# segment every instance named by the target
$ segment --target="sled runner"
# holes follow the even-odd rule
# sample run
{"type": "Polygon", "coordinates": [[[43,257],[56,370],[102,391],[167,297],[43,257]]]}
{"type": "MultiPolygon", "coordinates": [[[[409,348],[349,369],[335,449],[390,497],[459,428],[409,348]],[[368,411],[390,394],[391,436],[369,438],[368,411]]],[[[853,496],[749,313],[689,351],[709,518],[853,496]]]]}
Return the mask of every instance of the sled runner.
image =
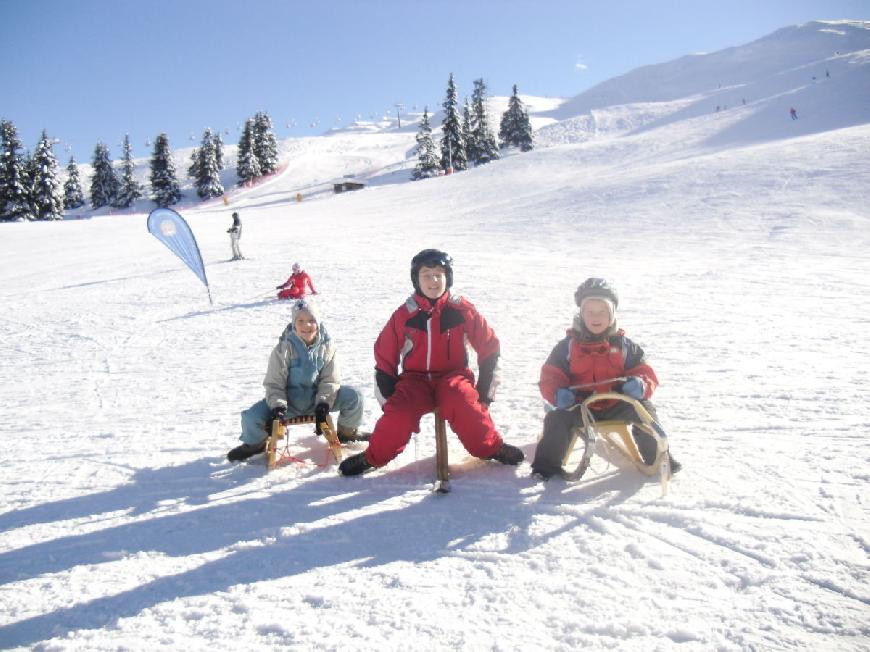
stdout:
{"type": "Polygon", "coordinates": [[[608,452],[612,452],[630,462],[638,471],[650,477],[659,475],[663,495],[667,494],[668,484],[671,476],[670,459],[667,436],[659,425],[644,407],[640,401],[617,392],[594,393],[572,409],[580,409],[582,418],[581,425],[574,429],[571,440],[562,462],[563,477],[569,481],[578,481],[587,470],[593,455],[599,442],[608,452]],[[596,421],[589,407],[596,402],[604,400],[616,400],[628,403],[632,406],[640,419],[640,423],[634,423],[618,420],[608,420],[596,421]],[[654,439],[657,445],[657,452],[652,464],[645,464],[632,434],[633,428],[643,431],[654,439]],[[582,439],[584,445],[582,451],[574,450],[578,439],[582,439]]]}
{"type": "MultiPolygon", "coordinates": [[[[267,469],[271,470],[277,467],[282,461],[301,461],[289,454],[289,438],[285,437],[287,426],[315,424],[315,417],[311,415],[272,420],[271,432],[266,441],[266,455],[267,469]],[[279,439],[285,439],[284,447],[279,456],[278,443],[279,439]]],[[[332,422],[331,416],[327,416],[325,421],[320,424],[330,451],[337,462],[342,462],[342,452],[341,445],[332,422]]]]}

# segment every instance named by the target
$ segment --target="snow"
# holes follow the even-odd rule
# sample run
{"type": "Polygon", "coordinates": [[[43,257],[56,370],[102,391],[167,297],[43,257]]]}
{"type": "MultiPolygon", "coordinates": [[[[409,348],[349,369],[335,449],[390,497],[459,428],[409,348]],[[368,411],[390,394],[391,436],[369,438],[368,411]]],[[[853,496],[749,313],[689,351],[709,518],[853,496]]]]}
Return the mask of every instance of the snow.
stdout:
{"type": "MultiPolygon", "coordinates": [[[[689,111],[695,91],[657,101],[640,98],[594,108],[597,133],[579,112],[538,131],[538,149],[448,177],[408,183],[414,131],[349,130],[282,143],[282,171],[253,188],[232,190],[228,200],[180,205],[199,240],[215,304],[192,273],[144,229],[148,201],[134,212],[54,223],[4,224],[0,270],[3,333],[0,504],[0,648],[52,650],[223,649],[425,650],[616,649],[623,650],[870,649],[870,520],[864,492],[868,480],[870,260],[870,116],[866,108],[868,58],[841,49],[843,68],[827,80],[794,88],[816,107],[791,122],[778,83],[751,105],[723,112],[689,111]],[[293,431],[293,454],[306,461],[267,473],[261,461],[231,466],[223,457],[239,436],[238,413],[260,398],[267,357],[290,315],[272,290],[298,259],[315,280],[322,316],[339,343],[345,380],[367,396],[365,427],[375,423],[372,342],[391,312],[411,292],[407,269],[414,252],[434,245],[454,256],[456,288],[475,302],[502,340],[502,383],[492,414],[505,439],[532,455],[542,419],[538,369],[573,317],[572,290],[588,275],[606,276],[620,289],[620,323],[648,352],[662,383],[654,399],[682,469],[664,498],[657,483],[594,458],[590,472],[577,484],[534,482],[527,461],[517,469],[472,459],[449,434],[452,493],[433,494],[435,444],[431,417],[396,461],[359,479],[338,477],[322,441],[303,428],[293,431]],[[231,263],[227,230],[233,209],[243,217],[245,261],[231,263]],[[330,184],[348,173],[370,182],[364,191],[332,196],[330,184]],[[752,117],[769,109],[780,121],[767,137],[752,117]]],[[[849,32],[855,24],[840,21],[821,28],[849,32]]]]}

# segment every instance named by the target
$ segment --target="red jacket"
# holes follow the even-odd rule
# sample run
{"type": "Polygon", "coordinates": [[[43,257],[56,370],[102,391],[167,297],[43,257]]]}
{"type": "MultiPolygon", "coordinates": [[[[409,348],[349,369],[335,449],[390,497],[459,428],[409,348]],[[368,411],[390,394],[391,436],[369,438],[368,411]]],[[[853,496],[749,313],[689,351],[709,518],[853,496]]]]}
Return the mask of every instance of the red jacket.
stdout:
{"type": "Polygon", "coordinates": [[[476,351],[480,376],[476,385],[482,401],[489,402],[492,398],[490,392],[500,348],[498,337],[470,301],[446,291],[434,304],[428,299],[418,294],[413,295],[393,314],[375,342],[376,378],[381,396],[385,399],[391,395],[400,373],[424,373],[430,377],[456,371],[465,371],[469,373],[466,341],[476,351]]]}
{"type": "Polygon", "coordinates": [[[291,275],[281,287],[285,290],[287,290],[289,295],[295,298],[304,296],[307,287],[312,293],[317,294],[310,277],[304,270],[291,275]]]}
{"type": "MultiPolygon", "coordinates": [[[[541,370],[539,386],[543,398],[555,406],[555,394],[558,389],[579,385],[585,385],[618,377],[637,376],[643,380],[645,388],[644,399],[650,399],[658,384],[658,380],[654,371],[646,361],[643,349],[627,337],[621,329],[614,334],[602,340],[592,341],[583,341],[575,330],[569,329],[566,337],[555,346],[541,370]]],[[[579,402],[594,392],[618,391],[623,381],[605,382],[574,391],[579,402]]],[[[613,406],[614,401],[601,401],[590,406],[595,412],[613,406]]]]}

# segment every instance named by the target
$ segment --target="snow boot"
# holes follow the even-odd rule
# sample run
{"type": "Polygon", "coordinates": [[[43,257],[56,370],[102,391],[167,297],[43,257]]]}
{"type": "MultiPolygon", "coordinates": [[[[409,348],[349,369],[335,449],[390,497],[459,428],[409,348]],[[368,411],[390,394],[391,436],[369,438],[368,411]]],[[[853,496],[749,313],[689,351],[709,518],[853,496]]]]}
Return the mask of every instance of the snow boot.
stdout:
{"type": "Polygon", "coordinates": [[[352,428],[345,426],[339,425],[337,431],[337,436],[340,443],[344,444],[348,443],[368,441],[371,435],[370,433],[360,433],[357,428],[352,428]]]}
{"type": "Polygon", "coordinates": [[[537,480],[541,480],[545,481],[550,479],[551,477],[560,475],[562,472],[562,468],[554,468],[547,464],[542,462],[536,458],[532,465],[532,477],[537,480]]]}
{"type": "Polygon", "coordinates": [[[367,460],[365,456],[365,452],[361,452],[345,459],[339,465],[339,470],[342,475],[347,476],[353,476],[362,474],[374,468],[367,460]]]}
{"type": "MultiPolygon", "coordinates": [[[[633,435],[642,459],[645,464],[650,465],[654,463],[657,453],[657,444],[654,438],[647,433],[639,429],[633,429],[633,435]]],[[[670,451],[667,452],[670,457],[671,476],[680,471],[682,467],[681,463],[676,460],[670,451]]]]}
{"type": "Polygon", "coordinates": [[[232,462],[235,461],[241,461],[260,453],[264,452],[266,444],[265,440],[258,444],[250,444],[244,443],[229,451],[227,455],[227,459],[232,462]]]}
{"type": "Polygon", "coordinates": [[[658,450],[658,445],[656,439],[649,434],[638,428],[633,428],[632,433],[641,458],[644,464],[648,466],[654,464],[658,450]]]}
{"type": "Polygon", "coordinates": [[[532,479],[538,482],[545,482],[551,479],[556,474],[554,473],[547,472],[533,468],[531,475],[530,473],[532,479]]]}
{"type": "Polygon", "coordinates": [[[517,465],[524,460],[524,454],[522,450],[515,446],[503,442],[499,450],[493,455],[488,458],[488,459],[497,461],[503,464],[516,466],[517,465]]]}

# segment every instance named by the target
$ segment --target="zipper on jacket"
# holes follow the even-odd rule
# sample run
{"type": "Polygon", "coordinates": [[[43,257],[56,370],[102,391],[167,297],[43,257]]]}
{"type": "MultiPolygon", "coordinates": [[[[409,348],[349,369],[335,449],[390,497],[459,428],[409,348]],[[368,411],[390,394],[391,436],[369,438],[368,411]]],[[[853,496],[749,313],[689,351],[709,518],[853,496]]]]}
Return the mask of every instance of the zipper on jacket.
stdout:
{"type": "Polygon", "coordinates": [[[451,333],[452,329],[448,329],[447,332],[447,358],[448,362],[450,360],[451,340],[451,333]]]}
{"type": "Polygon", "coordinates": [[[432,344],[431,329],[432,319],[430,314],[427,320],[427,350],[426,369],[428,378],[431,380],[431,352],[432,344]]]}

